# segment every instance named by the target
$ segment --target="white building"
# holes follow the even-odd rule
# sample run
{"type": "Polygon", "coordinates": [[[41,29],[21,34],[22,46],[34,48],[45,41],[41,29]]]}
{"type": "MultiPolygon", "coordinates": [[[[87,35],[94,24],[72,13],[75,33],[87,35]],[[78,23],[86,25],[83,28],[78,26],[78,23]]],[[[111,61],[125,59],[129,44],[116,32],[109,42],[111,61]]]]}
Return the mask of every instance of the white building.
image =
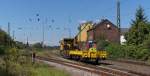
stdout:
{"type": "Polygon", "coordinates": [[[121,28],[121,32],[120,39],[120,44],[123,45],[124,45],[126,41],[125,36],[124,36],[126,32],[128,32],[129,29],[127,28],[121,28]]]}
{"type": "Polygon", "coordinates": [[[123,45],[125,44],[126,40],[123,34],[122,36],[121,34],[120,39],[120,44],[123,45]]]}

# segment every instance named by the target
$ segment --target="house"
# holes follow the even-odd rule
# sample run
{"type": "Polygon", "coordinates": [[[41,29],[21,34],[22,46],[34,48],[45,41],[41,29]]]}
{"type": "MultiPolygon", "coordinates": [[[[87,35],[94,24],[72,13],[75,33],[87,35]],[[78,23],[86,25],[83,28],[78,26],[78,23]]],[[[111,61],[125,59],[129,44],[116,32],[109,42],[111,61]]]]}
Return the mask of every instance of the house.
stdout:
{"type": "Polygon", "coordinates": [[[103,40],[107,41],[111,43],[119,43],[117,44],[121,43],[122,44],[126,41],[124,37],[124,33],[128,30],[124,29],[121,29],[120,33],[119,30],[117,26],[112,23],[112,22],[107,19],[102,19],[100,22],[96,23],[93,24],[91,21],[80,24],[79,28],[77,29],[79,29],[79,33],[76,35],[74,39],[75,43],[76,44],[78,45],[80,49],[86,49],[86,46],[87,42],[93,41],[96,42],[99,40],[103,40]]]}
{"type": "Polygon", "coordinates": [[[120,35],[118,27],[108,20],[106,19],[102,19],[100,22],[96,23],[95,23],[93,28],[87,31],[88,33],[88,41],[97,41],[101,39],[103,39],[110,42],[115,43],[119,43],[120,41],[120,35]]]}
{"type": "Polygon", "coordinates": [[[75,38],[75,43],[79,45],[80,48],[84,47],[82,48],[85,49],[83,48],[87,45],[86,44],[88,37],[87,31],[93,28],[93,23],[90,21],[86,21],[88,22],[81,23],[79,27],[78,28],[79,32],[78,33],[75,37],[74,40],[75,38]]]}
{"type": "Polygon", "coordinates": [[[120,40],[120,44],[123,45],[124,45],[124,44],[126,41],[125,37],[125,33],[129,31],[129,29],[127,28],[121,28],[120,40]]]}
{"type": "Polygon", "coordinates": [[[77,34],[78,40],[78,42],[86,42],[87,40],[88,34],[87,36],[87,31],[93,28],[93,25],[91,21],[87,21],[89,22],[81,23],[79,27],[78,26],[79,33],[77,34]]]}

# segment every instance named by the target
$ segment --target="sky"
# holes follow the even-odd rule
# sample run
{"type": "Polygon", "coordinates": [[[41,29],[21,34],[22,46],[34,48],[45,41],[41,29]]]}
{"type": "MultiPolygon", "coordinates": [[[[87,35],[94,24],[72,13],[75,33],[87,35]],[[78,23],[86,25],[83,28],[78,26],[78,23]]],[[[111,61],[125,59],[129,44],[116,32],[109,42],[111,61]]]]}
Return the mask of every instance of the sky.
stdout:
{"type": "MultiPolygon", "coordinates": [[[[65,37],[69,37],[69,30],[71,33],[71,37],[74,37],[77,33],[79,24],[84,21],[91,21],[95,22],[99,21],[104,18],[109,20],[113,23],[116,24],[116,4],[117,0],[0,0],[0,28],[1,28],[7,32],[8,28],[8,21],[10,24],[10,30],[11,34],[9,35],[13,36],[13,30],[14,32],[15,40],[20,41],[26,43],[28,37],[29,44],[30,43],[32,43],[41,42],[43,38],[43,35],[42,30],[44,26],[44,43],[51,46],[59,45],[59,41],[63,38],[65,37]]],[[[131,20],[135,18],[135,14],[136,10],[139,6],[142,6],[148,19],[150,18],[150,4],[149,6],[150,0],[120,0],[121,6],[120,5],[121,11],[121,27],[124,28],[129,28],[131,23],[131,20]]]]}

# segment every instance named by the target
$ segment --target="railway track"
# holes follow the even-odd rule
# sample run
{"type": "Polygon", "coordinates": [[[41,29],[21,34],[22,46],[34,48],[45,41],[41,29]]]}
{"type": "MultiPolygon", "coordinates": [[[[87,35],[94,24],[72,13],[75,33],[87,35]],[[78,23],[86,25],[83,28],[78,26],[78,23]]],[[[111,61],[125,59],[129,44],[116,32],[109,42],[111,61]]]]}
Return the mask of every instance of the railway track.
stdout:
{"type": "Polygon", "coordinates": [[[118,69],[128,71],[130,73],[136,74],[142,76],[150,76],[149,70],[150,68],[150,66],[147,64],[139,62],[136,63],[135,61],[131,61],[121,60],[106,60],[103,62],[111,65],[108,65],[109,67],[118,69]]]}
{"type": "Polygon", "coordinates": [[[93,65],[81,63],[78,63],[70,62],[59,59],[55,58],[57,59],[53,58],[48,58],[37,56],[37,59],[48,61],[60,64],[71,67],[76,68],[82,70],[83,70],[97,74],[101,76],[142,76],[137,74],[131,73],[128,71],[124,71],[120,70],[107,67],[100,66],[98,67],[93,65]]]}
{"type": "Polygon", "coordinates": [[[145,62],[136,61],[130,60],[125,60],[119,59],[121,60],[110,60],[112,61],[121,62],[122,63],[126,63],[138,65],[142,65],[150,67],[150,64],[149,64],[145,62]]]}

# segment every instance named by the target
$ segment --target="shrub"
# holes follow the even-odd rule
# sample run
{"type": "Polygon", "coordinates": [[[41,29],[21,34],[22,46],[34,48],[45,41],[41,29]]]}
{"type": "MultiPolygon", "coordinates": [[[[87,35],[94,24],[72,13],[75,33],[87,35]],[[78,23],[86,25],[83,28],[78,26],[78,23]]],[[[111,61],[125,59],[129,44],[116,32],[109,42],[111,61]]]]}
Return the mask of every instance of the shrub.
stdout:
{"type": "Polygon", "coordinates": [[[0,55],[4,55],[5,54],[5,50],[7,48],[1,45],[0,46],[0,55]]]}
{"type": "Polygon", "coordinates": [[[5,69],[7,73],[12,75],[13,76],[30,76],[34,73],[31,69],[33,68],[31,62],[31,57],[28,55],[24,55],[25,52],[22,50],[20,50],[16,48],[7,48],[9,49],[5,50],[5,55],[3,61],[4,61],[3,66],[3,68],[1,65],[1,69],[2,67],[4,71],[5,69]]]}
{"type": "Polygon", "coordinates": [[[125,55],[124,49],[121,45],[117,44],[111,44],[107,46],[106,49],[106,50],[109,54],[109,58],[117,59],[118,58],[123,58],[125,55]]]}
{"type": "Polygon", "coordinates": [[[99,40],[97,43],[97,49],[100,50],[104,50],[109,44],[109,42],[104,40],[99,40]]]}
{"type": "Polygon", "coordinates": [[[137,46],[133,45],[121,45],[115,44],[111,44],[105,49],[107,50],[109,54],[109,58],[116,59],[120,58],[133,59],[147,61],[150,57],[150,50],[142,47],[144,46],[142,45],[137,46]]]}
{"type": "Polygon", "coordinates": [[[148,59],[150,55],[149,50],[147,49],[143,49],[138,51],[138,55],[137,59],[143,60],[144,61],[148,60],[148,59]]]}
{"type": "Polygon", "coordinates": [[[128,45],[130,46],[126,45],[124,46],[125,58],[131,59],[135,59],[136,55],[137,47],[133,45],[128,45]]]}

